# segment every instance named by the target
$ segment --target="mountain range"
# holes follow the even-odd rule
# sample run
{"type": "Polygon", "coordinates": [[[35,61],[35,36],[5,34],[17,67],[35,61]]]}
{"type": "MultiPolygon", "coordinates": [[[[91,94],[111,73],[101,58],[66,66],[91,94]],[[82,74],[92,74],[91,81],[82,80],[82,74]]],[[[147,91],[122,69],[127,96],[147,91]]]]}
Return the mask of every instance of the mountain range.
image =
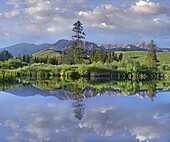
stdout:
{"type": "MultiPolygon", "coordinates": [[[[50,46],[52,47],[48,48],[56,51],[60,51],[67,50],[70,48],[74,41],[72,40],[68,40],[62,39],[53,44],[50,46]]],[[[89,52],[89,51],[93,49],[97,50],[99,47],[98,45],[93,42],[91,42],[85,41],[84,43],[84,47],[85,51],[89,52]]]]}
{"type": "MultiPolygon", "coordinates": [[[[4,50],[6,50],[13,54],[13,56],[17,57],[20,54],[22,56],[26,54],[28,54],[30,55],[40,51],[48,49],[48,50],[61,51],[65,51],[69,49],[73,43],[73,41],[72,40],[68,40],[62,39],[52,44],[47,43],[41,44],[36,45],[36,44],[25,43],[21,43],[13,45],[8,47],[2,48],[1,47],[0,52],[4,50]]],[[[139,51],[139,50],[143,51],[147,50],[147,45],[145,42],[141,42],[136,44],[104,44],[98,45],[93,42],[84,41],[84,48],[87,53],[89,53],[89,51],[93,49],[96,50],[99,48],[101,48],[105,51],[135,51],[135,50],[139,51]]],[[[170,52],[170,49],[168,48],[157,48],[157,51],[160,52],[170,52]]]]}
{"type": "Polygon", "coordinates": [[[8,47],[2,48],[1,47],[0,52],[5,50],[9,51],[12,55],[16,57],[20,54],[22,56],[28,54],[30,55],[37,52],[47,49],[51,46],[51,44],[43,43],[45,44],[35,45],[37,44],[23,43],[18,43],[20,44],[16,44],[8,47]]]}

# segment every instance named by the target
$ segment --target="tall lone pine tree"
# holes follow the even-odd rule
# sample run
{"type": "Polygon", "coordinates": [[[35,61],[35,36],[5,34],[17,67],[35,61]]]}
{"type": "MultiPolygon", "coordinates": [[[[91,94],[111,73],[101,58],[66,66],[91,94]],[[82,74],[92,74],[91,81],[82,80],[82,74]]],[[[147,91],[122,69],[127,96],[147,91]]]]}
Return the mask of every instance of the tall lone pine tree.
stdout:
{"type": "Polygon", "coordinates": [[[72,36],[73,39],[78,41],[78,43],[81,39],[85,39],[85,35],[86,35],[83,31],[83,24],[79,21],[77,21],[77,22],[73,24],[73,28],[72,31],[75,32],[75,35],[72,36]]]}
{"type": "Polygon", "coordinates": [[[82,26],[83,24],[79,21],[77,21],[77,22],[73,24],[73,28],[72,31],[76,33],[72,36],[72,37],[74,41],[71,47],[68,51],[65,57],[65,61],[63,61],[67,64],[79,64],[83,63],[83,50],[82,52],[83,48],[82,49],[83,45],[83,42],[80,40],[85,39],[85,35],[86,35],[83,31],[83,26],[82,26]]]}

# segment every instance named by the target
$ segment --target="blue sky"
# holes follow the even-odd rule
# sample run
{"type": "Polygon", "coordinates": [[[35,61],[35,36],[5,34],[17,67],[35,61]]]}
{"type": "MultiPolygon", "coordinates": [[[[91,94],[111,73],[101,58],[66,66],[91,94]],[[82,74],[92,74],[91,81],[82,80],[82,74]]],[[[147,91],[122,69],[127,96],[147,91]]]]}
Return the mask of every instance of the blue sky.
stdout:
{"type": "Polygon", "coordinates": [[[98,44],[107,43],[135,43],[144,41],[148,42],[153,39],[159,47],[170,47],[170,0],[101,0],[1,0],[0,7],[0,48],[14,44],[22,42],[26,42],[39,44],[45,42],[49,43],[53,43],[61,39],[71,39],[72,31],[72,24],[78,20],[80,20],[83,24],[85,33],[87,34],[86,39],[88,41],[92,41],[98,44]]]}

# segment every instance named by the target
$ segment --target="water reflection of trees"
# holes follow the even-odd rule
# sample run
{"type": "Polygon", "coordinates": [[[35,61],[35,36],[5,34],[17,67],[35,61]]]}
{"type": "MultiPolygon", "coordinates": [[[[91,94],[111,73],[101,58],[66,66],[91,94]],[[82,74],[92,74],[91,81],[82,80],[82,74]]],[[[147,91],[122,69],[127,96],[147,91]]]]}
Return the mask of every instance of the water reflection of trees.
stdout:
{"type": "Polygon", "coordinates": [[[16,87],[14,86],[19,86],[20,85],[15,78],[4,78],[0,79],[0,90],[6,90],[12,88],[16,87]]]}
{"type": "MultiPolygon", "coordinates": [[[[79,100],[79,104],[81,102],[80,99],[85,97],[84,91],[85,93],[87,85],[89,87],[91,92],[97,92],[102,94],[105,90],[110,90],[110,92],[115,90],[119,90],[120,94],[119,95],[129,95],[133,95],[143,90],[144,91],[148,93],[143,95],[148,95],[151,99],[152,101],[155,96],[155,94],[158,89],[155,88],[157,88],[161,89],[166,88],[170,88],[170,81],[166,80],[167,81],[162,80],[152,81],[154,80],[148,81],[128,80],[121,81],[115,80],[95,80],[95,81],[82,78],[77,80],[67,79],[58,78],[46,79],[33,80],[28,78],[14,78],[8,77],[10,78],[6,78],[0,79],[0,90],[6,90],[12,88],[21,84],[28,84],[35,87],[40,89],[49,91],[51,90],[62,89],[72,94],[72,99],[79,100]],[[79,97],[74,97],[77,96],[79,97]]],[[[111,93],[111,94],[115,95],[112,93],[111,93]]]]}
{"type": "Polygon", "coordinates": [[[148,94],[149,98],[150,96],[151,101],[154,101],[154,99],[156,92],[156,88],[157,84],[156,86],[156,81],[149,81],[151,82],[147,82],[147,86],[148,88],[147,89],[149,93],[148,94]]]}
{"type": "Polygon", "coordinates": [[[121,82],[119,83],[119,87],[122,88],[122,92],[128,95],[135,93],[136,91],[140,89],[139,82],[137,81],[129,80],[131,81],[127,81],[121,82]]]}

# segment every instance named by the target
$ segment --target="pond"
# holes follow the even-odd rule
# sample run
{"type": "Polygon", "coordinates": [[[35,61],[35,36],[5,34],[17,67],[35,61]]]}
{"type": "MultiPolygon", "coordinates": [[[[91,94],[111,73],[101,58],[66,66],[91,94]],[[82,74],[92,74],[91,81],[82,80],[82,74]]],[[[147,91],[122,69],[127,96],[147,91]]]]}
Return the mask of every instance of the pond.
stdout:
{"type": "MultiPolygon", "coordinates": [[[[65,85],[50,85],[47,89],[47,82],[42,83],[32,83],[12,85],[12,87],[4,87],[0,92],[0,141],[3,142],[114,142],[143,142],[147,141],[160,142],[166,142],[170,140],[170,91],[168,87],[164,88],[154,88],[154,95],[151,96],[146,88],[141,85],[138,89],[130,93],[126,93],[119,89],[111,87],[105,81],[101,86],[101,82],[96,88],[89,85],[77,88],[75,82],[65,85]]],[[[158,86],[157,82],[156,86],[158,86]]]]}

